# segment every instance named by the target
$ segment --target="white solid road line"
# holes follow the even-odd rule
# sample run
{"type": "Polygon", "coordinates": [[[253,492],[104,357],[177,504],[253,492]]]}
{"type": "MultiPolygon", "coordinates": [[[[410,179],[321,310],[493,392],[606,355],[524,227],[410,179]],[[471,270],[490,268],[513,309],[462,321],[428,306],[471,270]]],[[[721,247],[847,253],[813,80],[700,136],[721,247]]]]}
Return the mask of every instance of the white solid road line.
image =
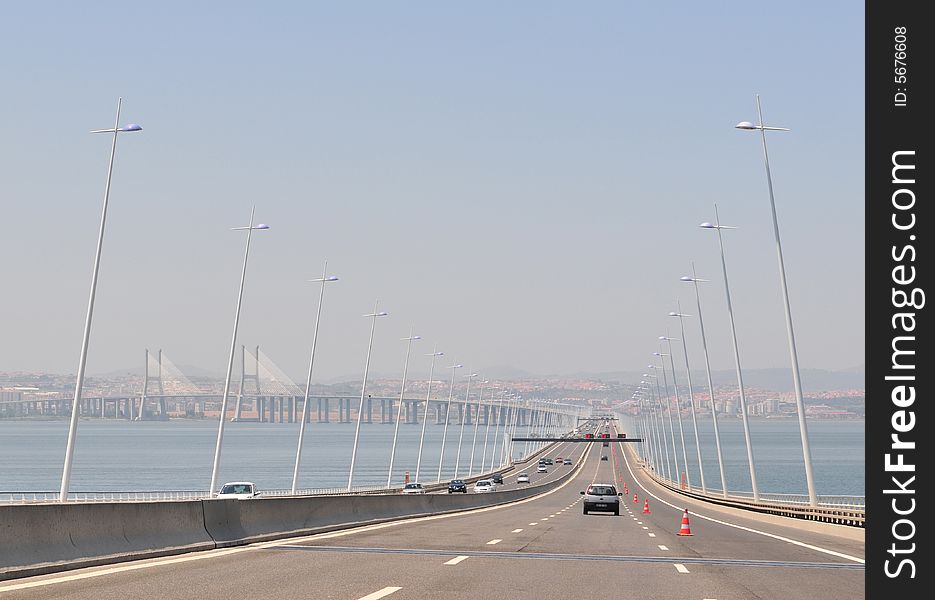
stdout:
{"type": "Polygon", "coordinates": [[[493,545],[497,544],[503,540],[501,539],[494,539],[489,541],[485,544],[489,545],[493,545]]]}
{"type": "Polygon", "coordinates": [[[377,600],[399,591],[402,587],[389,586],[360,598],[357,600],[377,600]]]}
{"type": "Polygon", "coordinates": [[[451,559],[443,564],[446,565],[456,565],[461,562],[465,560],[470,557],[461,555],[451,559]]]}
{"type": "MultiPolygon", "coordinates": [[[[789,543],[795,545],[856,562],[861,564],[865,564],[865,560],[861,558],[799,541],[794,539],[747,527],[724,521],[703,515],[696,512],[692,516],[727,526],[789,543]]],[[[662,499],[645,488],[645,486],[641,486],[647,494],[670,507],[680,511],[684,510],[662,499]]],[[[625,454],[623,454],[627,468],[635,482],[637,478],[636,477],[625,454]]]]}
{"type": "Polygon", "coordinates": [[[522,528],[513,529],[511,533],[518,533],[523,531],[523,529],[522,528]]]}
{"type": "Polygon", "coordinates": [[[687,574],[689,571],[684,565],[679,563],[675,563],[674,566],[679,573],[687,574]]]}

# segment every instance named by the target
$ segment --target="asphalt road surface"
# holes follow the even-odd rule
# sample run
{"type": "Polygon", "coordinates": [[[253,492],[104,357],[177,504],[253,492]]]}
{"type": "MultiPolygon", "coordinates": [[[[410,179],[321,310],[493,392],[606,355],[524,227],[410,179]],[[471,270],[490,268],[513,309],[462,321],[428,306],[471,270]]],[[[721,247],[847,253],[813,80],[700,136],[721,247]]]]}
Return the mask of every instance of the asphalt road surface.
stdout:
{"type": "MultiPolygon", "coordinates": [[[[681,498],[638,476],[632,452],[613,440],[607,449],[598,444],[565,444],[548,455],[573,456],[575,466],[552,466],[548,474],[529,473],[532,480],[557,477],[573,468],[578,473],[554,492],[508,505],[253,545],[75,571],[0,583],[0,598],[117,600],[136,599],[291,599],[389,600],[458,598],[561,599],[587,598],[686,599],[854,599],[863,597],[863,530],[771,517],[761,517],[681,498]],[[612,483],[630,493],[622,499],[620,517],[607,513],[583,515],[580,492],[591,482],[612,483]],[[685,507],[689,510],[691,536],[678,536],[685,507]],[[648,497],[650,514],[642,513],[648,497]]],[[[515,473],[505,476],[506,486],[515,485],[515,473]]]]}

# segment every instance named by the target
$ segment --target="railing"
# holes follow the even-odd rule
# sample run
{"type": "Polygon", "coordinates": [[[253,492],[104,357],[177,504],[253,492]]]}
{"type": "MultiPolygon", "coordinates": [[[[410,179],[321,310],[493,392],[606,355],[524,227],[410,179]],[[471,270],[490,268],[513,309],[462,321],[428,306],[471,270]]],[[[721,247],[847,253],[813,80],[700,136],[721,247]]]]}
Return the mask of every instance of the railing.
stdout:
{"type": "MultiPolygon", "coordinates": [[[[201,500],[212,498],[216,494],[210,494],[204,491],[176,490],[167,491],[102,491],[72,492],[68,494],[68,501],[82,503],[169,501],[201,500]]],[[[53,503],[59,502],[59,492],[45,491],[27,491],[23,492],[0,492],[0,505],[5,504],[53,503]]],[[[296,494],[302,496],[355,494],[397,491],[401,488],[388,489],[384,486],[354,486],[350,492],[346,487],[334,488],[309,488],[298,490],[296,494]]],[[[280,497],[293,495],[290,489],[268,489],[260,491],[259,497],[280,497]]]]}
{"type": "Polygon", "coordinates": [[[818,496],[817,506],[812,506],[807,495],[768,493],[759,493],[759,501],[755,501],[751,492],[728,491],[726,498],[721,490],[708,488],[704,494],[698,487],[679,484],[659,475],[639,461],[642,470],[655,481],[673,492],[697,499],[722,505],[775,515],[861,527],[865,526],[865,497],[841,495],[818,496]]]}
{"type": "MultiPolygon", "coordinates": [[[[68,502],[87,503],[96,503],[200,500],[213,498],[214,494],[203,491],[181,490],[168,491],[103,491],[69,492],[68,502]]],[[[402,487],[370,486],[353,486],[350,492],[346,487],[318,488],[300,488],[294,495],[289,488],[260,490],[259,497],[268,497],[365,494],[386,493],[401,493],[402,487]]],[[[0,505],[11,504],[54,503],[61,501],[59,492],[46,491],[0,491],[0,505]]],[[[475,475],[469,478],[461,477],[465,482],[470,483],[489,476],[495,473],[508,471],[527,464],[542,454],[551,450],[555,444],[548,444],[514,463],[510,463],[488,472],[475,475]]],[[[438,483],[424,484],[427,492],[447,489],[448,481],[438,483]]]]}

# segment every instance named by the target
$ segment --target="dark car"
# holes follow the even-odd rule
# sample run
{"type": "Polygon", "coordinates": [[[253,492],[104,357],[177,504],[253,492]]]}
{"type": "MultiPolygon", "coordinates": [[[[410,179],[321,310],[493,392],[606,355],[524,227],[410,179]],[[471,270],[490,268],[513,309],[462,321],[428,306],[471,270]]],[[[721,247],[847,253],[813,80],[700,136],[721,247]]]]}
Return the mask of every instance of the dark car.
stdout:
{"type": "Polygon", "coordinates": [[[496,473],[497,474],[493,474],[490,478],[495,484],[503,484],[503,478],[502,474],[496,473]]]}
{"type": "Polygon", "coordinates": [[[607,455],[602,455],[600,460],[603,461],[607,461],[608,459],[607,455]]]}
{"type": "Polygon", "coordinates": [[[448,485],[448,493],[453,493],[458,492],[466,494],[468,492],[467,487],[463,480],[459,480],[451,480],[448,485]]]}

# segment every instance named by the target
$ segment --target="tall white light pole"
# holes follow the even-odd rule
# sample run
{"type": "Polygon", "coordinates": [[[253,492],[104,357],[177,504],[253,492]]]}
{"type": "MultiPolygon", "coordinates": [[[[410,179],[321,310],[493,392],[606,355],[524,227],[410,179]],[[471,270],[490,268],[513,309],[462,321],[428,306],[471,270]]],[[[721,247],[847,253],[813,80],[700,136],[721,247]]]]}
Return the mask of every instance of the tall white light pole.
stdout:
{"type": "MultiPolygon", "coordinates": [[[[478,393],[478,398],[475,411],[473,439],[472,443],[471,456],[468,478],[473,475],[474,457],[476,449],[476,445],[479,422],[479,416],[484,388],[480,387],[478,393]]],[[[485,380],[479,383],[479,386],[484,386],[489,383],[489,380],[485,380]]]]}
{"type": "MultiPolygon", "coordinates": [[[[658,452],[660,472],[665,474],[671,480],[671,464],[669,454],[667,437],[665,435],[665,422],[661,414],[662,406],[661,393],[658,382],[658,377],[654,375],[648,375],[654,378],[655,384],[655,390],[651,385],[649,386],[651,398],[651,410],[655,431],[655,435],[658,452]],[[662,460],[663,454],[665,458],[665,471],[661,470],[663,465],[662,460]]],[[[641,384],[649,385],[651,383],[646,381],[641,381],[641,384]]]]}
{"type": "Polygon", "coordinates": [[[718,462],[723,497],[727,497],[727,486],[725,474],[720,441],[716,406],[708,354],[699,293],[697,284],[700,282],[707,282],[708,280],[697,278],[693,261],[692,264],[692,276],[682,276],[679,281],[693,283],[698,311],[698,317],[700,328],[705,362],[705,366],[712,416],[718,462]]]}
{"type": "Polygon", "coordinates": [[[453,389],[453,385],[457,368],[462,368],[463,364],[456,364],[448,367],[452,372],[448,399],[446,405],[442,445],[441,447],[438,471],[436,482],[438,484],[441,480],[441,474],[443,465],[449,420],[453,389]]]}
{"type": "MultiPolygon", "coordinates": [[[[656,395],[651,384],[648,381],[645,388],[641,388],[644,394],[648,392],[648,396],[646,399],[649,409],[647,417],[648,425],[651,429],[653,434],[651,438],[651,449],[654,459],[653,463],[659,473],[663,472],[662,453],[660,446],[660,440],[655,408],[656,395]]],[[[641,376],[655,378],[655,375],[645,373],[641,376]]]]}
{"type": "Polygon", "coordinates": [[[459,470],[464,430],[464,427],[469,408],[469,396],[472,378],[479,376],[477,373],[473,373],[464,376],[468,379],[464,403],[463,401],[460,413],[461,421],[458,446],[456,457],[456,462],[454,474],[454,477],[457,478],[459,470]]]}
{"type": "Polygon", "coordinates": [[[238,298],[235,311],[233,328],[224,390],[219,417],[219,423],[215,449],[209,493],[213,494],[216,488],[220,462],[221,450],[229,396],[232,372],[244,287],[252,230],[266,230],[270,227],[265,224],[254,225],[255,206],[251,211],[250,222],[249,226],[232,228],[235,231],[247,230],[247,235],[238,298]]]}
{"type": "Polygon", "coordinates": [[[811,506],[817,506],[818,500],[815,487],[810,448],[795,340],[794,330],[784,265],[780,234],[774,196],[766,139],[766,131],[790,131],[786,128],[764,126],[763,121],[759,94],[756,98],[758,121],[757,126],[745,121],[739,123],[734,127],[744,130],[760,130],[767,178],[771,212],[785,315],[787,334],[791,359],[797,411],[803,456],[805,467],[809,499],[811,506]]]}
{"type": "Polygon", "coordinates": [[[359,441],[359,436],[365,395],[369,371],[375,325],[377,318],[387,316],[388,312],[378,312],[379,301],[375,301],[375,305],[374,312],[363,316],[372,319],[367,355],[361,390],[361,394],[358,411],[356,427],[348,480],[347,491],[352,491],[352,485],[353,477],[356,461],[356,457],[359,441]]]}
{"type": "Polygon", "coordinates": [[[659,357],[661,363],[661,367],[665,392],[666,408],[673,454],[673,460],[675,467],[675,477],[672,481],[678,484],[681,479],[677,453],[677,447],[672,418],[672,410],[671,399],[668,388],[666,372],[664,364],[664,358],[670,354],[655,351],[654,355],[659,357]]]}
{"type": "MultiPolygon", "coordinates": [[[[656,401],[654,407],[654,418],[658,418],[658,427],[661,432],[661,437],[657,430],[657,437],[662,443],[663,450],[666,460],[666,470],[671,480],[671,468],[668,445],[668,438],[665,431],[665,421],[662,412],[663,408],[661,387],[659,383],[659,377],[654,375],[655,386],[654,395],[656,401]],[[655,413],[658,406],[658,414],[655,413]]],[[[659,366],[654,364],[646,366],[655,372],[658,372],[659,366]]]]}
{"type": "Polygon", "coordinates": [[[734,321],[723,244],[721,233],[721,229],[735,229],[735,227],[720,225],[716,204],[715,203],[716,223],[712,224],[708,222],[702,223],[699,227],[716,230],[717,234],[721,257],[732,341],[739,392],[739,397],[751,482],[754,501],[759,501],[759,494],[756,480],[754,459],[749,427],[745,395],[734,321]]]}
{"type": "Polygon", "coordinates": [[[486,462],[487,451],[491,420],[490,417],[493,412],[492,408],[491,400],[488,400],[488,404],[485,413],[487,415],[485,428],[484,447],[482,455],[482,460],[480,466],[480,472],[483,473],[486,462]]]}
{"type": "Polygon", "coordinates": [[[297,492],[297,488],[300,466],[306,423],[309,419],[309,413],[310,389],[312,378],[323,300],[323,295],[326,283],[337,281],[337,276],[327,276],[327,262],[325,260],[322,277],[309,281],[321,283],[320,292],[309,363],[303,408],[299,431],[295,463],[291,491],[294,496],[297,492]]]}
{"type": "Polygon", "coordinates": [[[426,427],[426,423],[428,419],[429,405],[434,374],[434,368],[437,357],[444,355],[444,352],[437,352],[437,346],[433,348],[433,352],[427,355],[432,358],[424,410],[416,468],[414,481],[419,482],[426,427]]]}
{"type": "Polygon", "coordinates": [[[506,393],[505,390],[500,392],[500,397],[496,414],[496,419],[497,425],[495,429],[495,433],[493,442],[493,446],[491,450],[491,461],[488,470],[492,470],[497,454],[497,447],[500,440],[500,430],[501,422],[503,419],[503,406],[506,393]]]}
{"type": "Polygon", "coordinates": [[[102,248],[117,140],[118,133],[139,131],[143,129],[137,124],[129,124],[123,127],[119,127],[119,122],[122,98],[118,98],[115,122],[113,129],[94,130],[90,133],[113,133],[112,144],[105,187],[102,210],[91,281],[91,287],[83,335],[75,390],[70,419],[60,492],[60,502],[67,501],[80,407],[81,394],[84,380],[92,319],[102,248]]]}
{"type": "Polygon", "coordinates": [[[690,372],[690,365],[687,350],[687,344],[685,340],[683,317],[692,316],[681,313],[680,302],[677,303],[678,312],[670,312],[669,316],[676,317],[679,319],[681,338],[688,382],[688,390],[692,414],[692,420],[696,449],[697,457],[699,468],[702,493],[707,494],[706,488],[698,428],[697,424],[696,407],[693,396],[692,383],[690,372]]]}
{"type": "Polygon", "coordinates": [[[406,385],[412,341],[421,339],[421,336],[412,336],[412,327],[410,327],[410,336],[402,340],[407,342],[407,349],[400,396],[396,417],[393,440],[388,472],[387,485],[387,489],[391,488],[392,473],[394,462],[400,422],[400,418],[403,411],[404,394],[406,385]]]}
{"type": "Polygon", "coordinates": [[[686,482],[688,487],[691,491],[691,484],[690,471],[687,459],[686,444],[684,438],[684,433],[679,394],[673,355],[671,344],[671,340],[678,340],[678,338],[674,338],[667,336],[660,336],[659,339],[667,342],[669,352],[670,364],[676,398],[676,411],[678,419],[683,458],[683,463],[685,467],[686,482]]]}

